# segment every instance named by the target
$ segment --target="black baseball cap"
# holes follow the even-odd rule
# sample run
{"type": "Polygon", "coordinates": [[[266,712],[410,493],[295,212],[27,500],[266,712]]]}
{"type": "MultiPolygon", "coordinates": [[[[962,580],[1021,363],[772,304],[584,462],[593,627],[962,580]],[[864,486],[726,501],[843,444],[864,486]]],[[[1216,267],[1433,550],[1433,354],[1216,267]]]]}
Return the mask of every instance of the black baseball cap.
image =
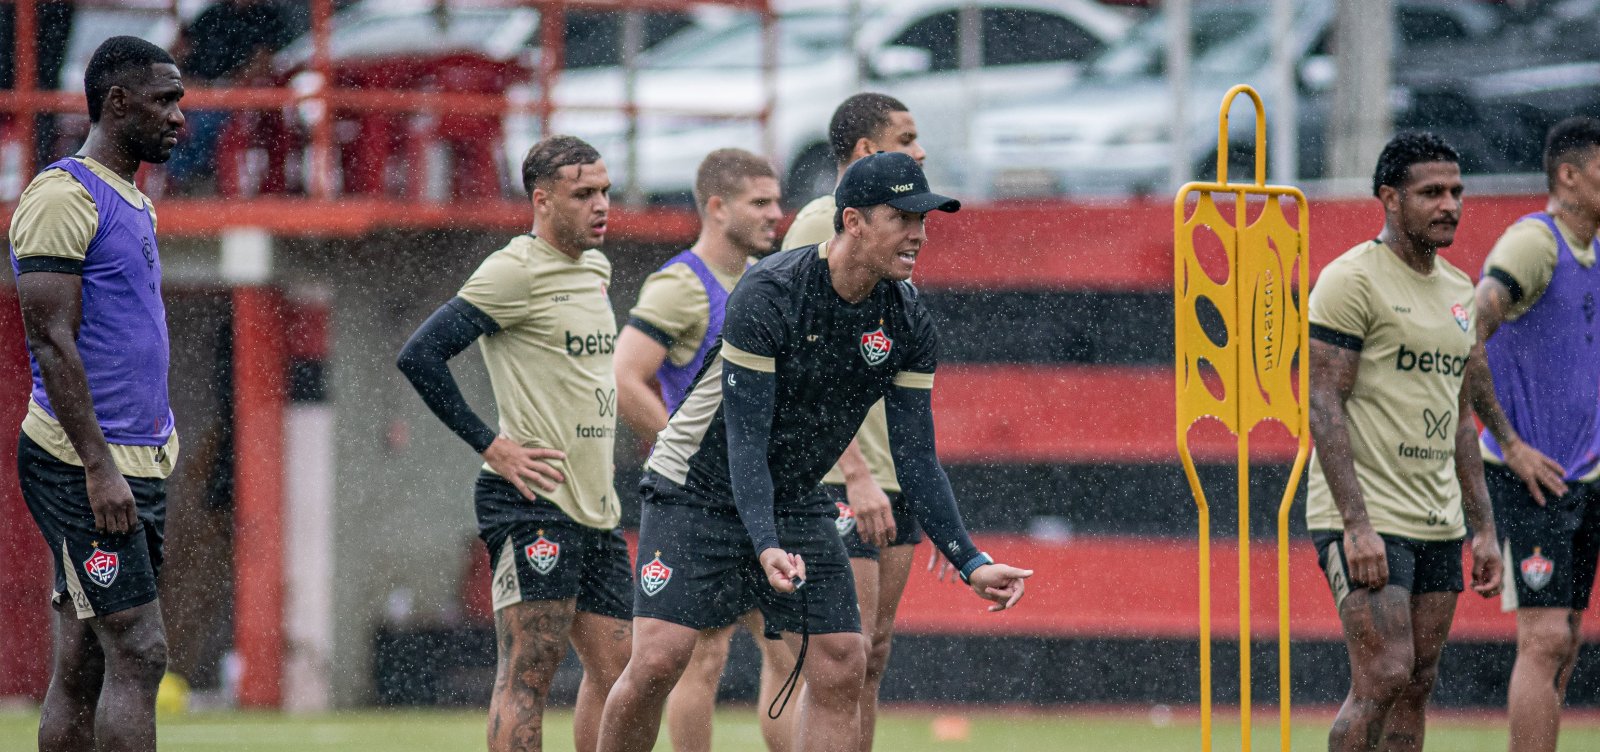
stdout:
{"type": "Polygon", "coordinates": [[[934,211],[954,212],[959,210],[961,204],[958,200],[932,192],[921,166],[911,156],[898,152],[885,152],[881,151],[858,160],[848,167],[835,190],[836,208],[835,229],[842,229],[842,210],[851,207],[861,208],[885,204],[904,211],[923,213],[934,211]]]}

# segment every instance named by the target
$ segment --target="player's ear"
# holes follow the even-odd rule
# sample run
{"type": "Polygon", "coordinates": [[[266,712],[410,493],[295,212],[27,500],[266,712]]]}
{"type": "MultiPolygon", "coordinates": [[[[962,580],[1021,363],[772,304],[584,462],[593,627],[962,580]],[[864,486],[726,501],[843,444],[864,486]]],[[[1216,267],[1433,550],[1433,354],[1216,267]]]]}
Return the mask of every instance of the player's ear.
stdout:
{"type": "Polygon", "coordinates": [[[1386,212],[1396,212],[1399,210],[1401,201],[1401,193],[1399,189],[1393,186],[1383,185],[1378,188],[1378,197],[1386,212]]]}
{"type": "Polygon", "coordinates": [[[714,194],[707,198],[705,208],[705,213],[707,217],[715,217],[720,221],[724,219],[720,214],[726,209],[726,203],[724,197],[714,194]]]}
{"type": "Polygon", "coordinates": [[[856,142],[852,151],[852,161],[857,160],[876,153],[878,150],[875,144],[869,138],[863,137],[856,142]]]}

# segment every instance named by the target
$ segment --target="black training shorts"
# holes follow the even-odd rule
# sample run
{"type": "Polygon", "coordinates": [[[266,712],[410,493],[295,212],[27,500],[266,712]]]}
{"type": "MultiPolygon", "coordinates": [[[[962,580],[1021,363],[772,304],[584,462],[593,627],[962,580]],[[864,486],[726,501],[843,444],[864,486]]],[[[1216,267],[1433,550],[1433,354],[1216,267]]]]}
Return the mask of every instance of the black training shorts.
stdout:
{"type": "Polygon", "coordinates": [[[627,546],[619,527],[604,531],[577,523],[552,502],[542,498],[526,499],[512,484],[494,473],[482,471],[477,478],[474,497],[480,537],[489,550],[493,574],[492,597],[495,611],[518,602],[576,599],[576,610],[618,619],[631,619],[628,596],[632,585],[627,546]]]}
{"type": "Polygon", "coordinates": [[[1568,493],[1559,497],[1545,489],[1546,506],[1538,506],[1523,481],[1503,465],[1485,463],[1485,477],[1502,536],[1502,553],[1507,575],[1514,585],[1503,590],[1503,603],[1508,610],[1524,607],[1586,610],[1590,601],[1600,554],[1600,490],[1595,483],[1568,483],[1568,493]]]}
{"type": "Polygon", "coordinates": [[[18,468],[22,496],[50,551],[55,571],[54,600],[59,608],[70,608],[80,619],[103,616],[149,603],[157,599],[157,579],[162,565],[166,500],[164,480],[155,478],[125,477],[135,501],[139,525],[128,533],[115,535],[96,531],[93,513],[87,496],[85,468],[60,461],[24,434],[19,437],[18,468]]]}
{"type": "Polygon", "coordinates": [[[806,566],[805,600],[797,593],[778,593],[768,583],[746,529],[734,510],[711,508],[688,497],[678,486],[649,472],[641,483],[642,503],[633,615],[662,620],[701,630],[728,626],[753,606],[761,609],[769,639],[785,632],[819,634],[861,631],[853,575],[832,518],[820,516],[777,516],[778,536],[784,551],[802,556],[806,566]]]}
{"type": "MultiPolygon", "coordinates": [[[[838,515],[835,521],[837,531],[845,547],[849,558],[864,558],[876,561],[879,557],[878,547],[862,539],[857,528],[857,519],[849,503],[846,486],[826,483],[818,486],[817,493],[838,510],[838,515]]],[[[890,546],[914,545],[923,541],[923,534],[915,516],[904,496],[898,492],[885,492],[890,500],[896,531],[890,546]]]]}
{"type": "MultiPolygon", "coordinates": [[[[1462,539],[1427,541],[1379,533],[1385,545],[1388,568],[1388,585],[1401,587],[1415,595],[1434,592],[1461,592],[1464,588],[1462,561],[1462,539]]],[[[1353,586],[1348,570],[1343,544],[1344,531],[1315,530],[1310,532],[1318,553],[1319,563],[1324,572],[1338,608],[1353,586]]]]}

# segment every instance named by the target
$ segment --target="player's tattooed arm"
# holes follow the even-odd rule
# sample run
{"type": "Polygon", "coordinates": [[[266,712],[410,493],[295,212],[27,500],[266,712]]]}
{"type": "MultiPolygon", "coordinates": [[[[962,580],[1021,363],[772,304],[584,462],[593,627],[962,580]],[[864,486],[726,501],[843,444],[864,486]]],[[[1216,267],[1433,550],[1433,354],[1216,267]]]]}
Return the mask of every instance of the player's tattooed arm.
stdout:
{"type": "Polygon", "coordinates": [[[1471,407],[1500,447],[1507,466],[1526,484],[1535,501],[1542,506],[1546,503],[1544,489],[1561,496],[1567,493],[1564,467],[1522,440],[1505,415],[1495,395],[1492,373],[1487,365],[1486,344],[1504,321],[1513,302],[1511,291],[1499,276],[1486,275],[1476,289],[1475,302],[1477,326],[1477,340],[1468,359],[1465,389],[1470,389],[1471,407]]]}
{"type": "Polygon", "coordinates": [[[1379,590],[1387,584],[1388,572],[1384,542],[1372,528],[1355,470],[1345,403],[1353,390],[1360,362],[1360,351],[1314,337],[1310,344],[1310,408],[1309,423],[1319,462],[1335,504],[1343,518],[1345,555],[1352,580],[1358,584],[1379,590]]]}
{"type": "Polygon", "coordinates": [[[1483,473],[1483,463],[1473,422],[1466,418],[1473,373],[1469,369],[1459,398],[1458,421],[1455,439],[1456,445],[1455,468],[1462,495],[1463,511],[1472,532],[1471,548],[1473,560],[1472,573],[1473,589],[1485,598],[1499,594],[1502,583],[1502,566],[1498,536],[1491,503],[1483,473]]]}

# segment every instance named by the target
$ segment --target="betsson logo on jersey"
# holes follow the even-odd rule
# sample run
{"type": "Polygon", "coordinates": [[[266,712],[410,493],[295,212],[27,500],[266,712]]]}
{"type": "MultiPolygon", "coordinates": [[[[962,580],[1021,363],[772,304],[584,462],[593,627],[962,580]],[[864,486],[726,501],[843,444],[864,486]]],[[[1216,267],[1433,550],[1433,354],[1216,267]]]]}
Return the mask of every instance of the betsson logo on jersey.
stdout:
{"type": "Polygon", "coordinates": [[[1395,370],[1403,372],[1435,373],[1445,376],[1462,377],[1468,358],[1466,354],[1458,356],[1448,354],[1438,350],[1430,352],[1424,351],[1420,352],[1412,351],[1402,343],[1397,352],[1395,363],[1395,370]]]}
{"type": "Polygon", "coordinates": [[[612,354],[614,350],[616,335],[602,331],[586,335],[576,335],[569,330],[565,332],[565,347],[570,356],[576,357],[597,355],[612,354]]]}

